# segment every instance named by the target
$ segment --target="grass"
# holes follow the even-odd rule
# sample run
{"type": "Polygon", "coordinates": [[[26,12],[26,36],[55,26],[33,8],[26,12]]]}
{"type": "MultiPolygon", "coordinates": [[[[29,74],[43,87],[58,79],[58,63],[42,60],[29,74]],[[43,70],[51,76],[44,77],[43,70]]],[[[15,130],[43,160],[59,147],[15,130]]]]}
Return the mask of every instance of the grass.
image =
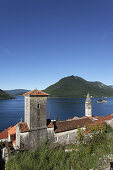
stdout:
{"type": "Polygon", "coordinates": [[[58,170],[71,170],[71,168],[78,170],[100,169],[100,170],[104,168],[108,165],[110,161],[113,161],[113,130],[108,127],[107,126],[107,131],[105,128],[103,132],[102,130],[98,133],[94,133],[93,131],[93,135],[92,138],[87,138],[87,142],[82,140],[79,144],[69,145],[65,148],[69,148],[74,149],[71,153],[66,153],[63,147],[52,148],[49,144],[43,144],[36,150],[32,152],[31,151],[22,153],[14,154],[9,160],[7,164],[7,170],[58,170]]]}

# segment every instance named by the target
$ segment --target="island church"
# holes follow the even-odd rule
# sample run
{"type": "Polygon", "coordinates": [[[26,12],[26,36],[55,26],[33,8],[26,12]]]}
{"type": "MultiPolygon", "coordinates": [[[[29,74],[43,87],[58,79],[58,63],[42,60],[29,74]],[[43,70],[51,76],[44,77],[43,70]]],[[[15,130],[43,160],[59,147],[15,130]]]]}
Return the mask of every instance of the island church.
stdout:
{"type": "Polygon", "coordinates": [[[47,113],[47,100],[48,94],[43,92],[36,89],[35,90],[28,92],[24,94],[25,100],[25,114],[24,116],[25,120],[24,122],[20,121],[19,123],[14,126],[12,126],[2,132],[0,132],[0,141],[7,142],[11,144],[12,144],[13,148],[16,149],[23,149],[21,148],[28,149],[35,149],[39,145],[46,139],[50,140],[53,144],[59,144],[63,145],[77,142],[77,135],[78,127],[82,128],[85,133],[85,128],[86,124],[90,124],[90,127],[94,125],[95,124],[99,124],[100,126],[103,122],[107,122],[109,125],[113,124],[113,115],[109,115],[106,117],[100,116],[92,117],[92,106],[91,99],[89,94],[88,92],[85,104],[85,116],[78,118],[80,117],[74,117],[73,119],[69,119],[65,121],[52,121],[46,117],[47,113]]]}

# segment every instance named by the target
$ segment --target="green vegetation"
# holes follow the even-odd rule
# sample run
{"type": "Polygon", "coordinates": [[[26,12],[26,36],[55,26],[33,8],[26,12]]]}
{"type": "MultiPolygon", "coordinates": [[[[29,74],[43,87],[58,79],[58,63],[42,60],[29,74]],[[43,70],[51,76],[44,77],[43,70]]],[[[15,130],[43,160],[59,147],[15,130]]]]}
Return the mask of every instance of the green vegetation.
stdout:
{"type": "Polygon", "coordinates": [[[29,151],[29,152],[20,153],[13,155],[10,159],[7,164],[7,170],[36,170],[64,170],[69,170],[72,168],[77,170],[100,169],[100,170],[108,166],[110,161],[113,161],[113,131],[110,127],[105,125],[100,127],[95,125],[91,132],[90,137],[89,135],[85,136],[83,134],[80,130],[78,133],[78,137],[80,134],[80,137],[79,144],[70,145],[65,147],[61,147],[53,148],[49,146],[51,145],[45,144],[44,144],[37,149],[37,150],[33,152],[29,151]],[[74,151],[66,153],[64,149],[66,148],[70,148],[74,151]]]}
{"type": "Polygon", "coordinates": [[[17,96],[18,95],[22,95],[27,92],[31,90],[21,89],[14,89],[12,90],[5,90],[5,92],[11,95],[17,96]]]}
{"type": "Polygon", "coordinates": [[[56,122],[58,122],[58,116],[56,116],[56,122]]]}
{"type": "Polygon", "coordinates": [[[50,86],[43,91],[51,95],[49,96],[51,97],[64,97],[62,98],[71,97],[73,98],[74,96],[75,98],[86,97],[86,96],[88,92],[94,97],[100,97],[104,96],[105,97],[109,97],[113,96],[113,88],[111,86],[107,86],[103,84],[100,82],[90,82],[83,79],[79,77],[75,76],[68,76],[70,77],[66,77],[62,79],[56,83],[50,86]]]}
{"type": "Polygon", "coordinates": [[[5,163],[3,159],[2,158],[2,154],[1,149],[2,149],[4,144],[2,143],[4,142],[0,142],[0,170],[5,170],[5,163]]]}
{"type": "Polygon", "coordinates": [[[0,99],[11,99],[16,98],[10,95],[4,91],[0,89],[0,99]]]}

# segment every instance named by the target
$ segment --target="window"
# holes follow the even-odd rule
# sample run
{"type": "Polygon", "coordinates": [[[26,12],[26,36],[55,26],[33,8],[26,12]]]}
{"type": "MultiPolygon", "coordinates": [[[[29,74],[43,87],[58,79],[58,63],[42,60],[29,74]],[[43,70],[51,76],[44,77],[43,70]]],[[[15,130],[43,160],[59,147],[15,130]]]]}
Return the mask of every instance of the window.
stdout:
{"type": "Polygon", "coordinates": [[[58,142],[58,137],[56,135],[54,138],[54,142],[58,142]]]}
{"type": "Polygon", "coordinates": [[[40,104],[39,105],[38,103],[37,108],[40,109],[40,104]]]}
{"type": "Polygon", "coordinates": [[[69,134],[66,134],[66,138],[69,139],[69,134]]]}

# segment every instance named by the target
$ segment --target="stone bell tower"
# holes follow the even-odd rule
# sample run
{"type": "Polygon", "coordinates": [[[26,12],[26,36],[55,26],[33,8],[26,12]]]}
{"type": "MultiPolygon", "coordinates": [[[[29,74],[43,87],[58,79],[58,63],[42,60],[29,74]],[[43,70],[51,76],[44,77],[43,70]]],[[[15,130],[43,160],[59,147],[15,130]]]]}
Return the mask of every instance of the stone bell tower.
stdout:
{"type": "Polygon", "coordinates": [[[88,92],[87,97],[85,103],[85,116],[92,117],[92,107],[91,98],[88,92]]]}
{"type": "Polygon", "coordinates": [[[24,94],[25,98],[25,123],[26,121],[29,128],[29,144],[31,147],[32,148],[36,148],[38,144],[40,144],[47,136],[47,128],[46,124],[47,120],[47,100],[48,94],[43,92],[36,89],[35,90],[28,92],[24,94]]]}

